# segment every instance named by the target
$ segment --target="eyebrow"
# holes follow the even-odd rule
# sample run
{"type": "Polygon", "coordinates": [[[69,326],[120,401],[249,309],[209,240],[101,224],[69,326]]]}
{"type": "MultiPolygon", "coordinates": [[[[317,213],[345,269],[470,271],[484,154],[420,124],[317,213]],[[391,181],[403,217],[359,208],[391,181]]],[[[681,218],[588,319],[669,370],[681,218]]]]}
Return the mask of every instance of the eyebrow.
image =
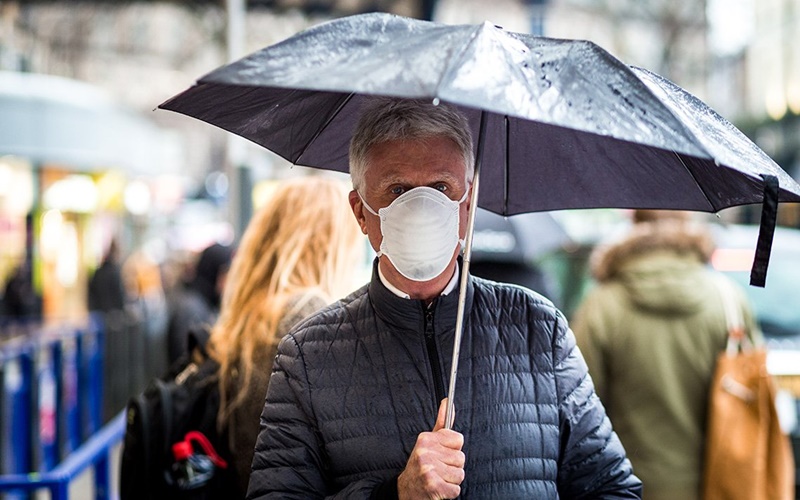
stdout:
{"type": "MultiPolygon", "coordinates": [[[[391,174],[382,178],[379,184],[379,188],[385,188],[395,184],[403,185],[408,184],[407,180],[397,175],[391,174]]],[[[456,186],[461,178],[448,172],[443,172],[439,178],[425,185],[434,184],[440,182],[445,182],[456,186]]],[[[464,180],[467,179],[465,175],[464,180]]]]}

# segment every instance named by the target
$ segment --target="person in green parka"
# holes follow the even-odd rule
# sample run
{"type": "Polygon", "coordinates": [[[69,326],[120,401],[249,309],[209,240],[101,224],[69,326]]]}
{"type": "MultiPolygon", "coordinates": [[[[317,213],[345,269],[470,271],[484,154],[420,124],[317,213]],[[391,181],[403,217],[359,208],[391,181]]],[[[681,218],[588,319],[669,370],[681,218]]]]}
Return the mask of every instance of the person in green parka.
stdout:
{"type": "Polygon", "coordinates": [[[615,243],[598,247],[592,255],[591,268],[597,285],[588,292],[571,323],[597,391],[643,485],[644,500],[699,499],[701,491],[707,402],[717,355],[725,348],[727,336],[726,318],[719,286],[732,287],[744,313],[746,327],[751,338],[760,339],[748,300],[740,287],[708,265],[715,246],[707,227],[692,220],[689,212],[640,210],[634,213],[634,225],[626,236],[615,243]]]}

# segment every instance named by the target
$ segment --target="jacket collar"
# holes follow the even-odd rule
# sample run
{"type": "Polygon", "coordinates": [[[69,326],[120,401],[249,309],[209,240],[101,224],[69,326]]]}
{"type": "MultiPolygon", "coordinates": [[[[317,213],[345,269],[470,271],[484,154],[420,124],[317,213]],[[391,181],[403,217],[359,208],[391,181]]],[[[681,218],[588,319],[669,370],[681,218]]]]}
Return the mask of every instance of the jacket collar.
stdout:
{"type": "MultiPolygon", "coordinates": [[[[420,331],[424,330],[426,315],[428,309],[422,300],[402,298],[390,291],[382,282],[378,274],[378,258],[373,261],[373,271],[368,292],[371,304],[377,314],[382,320],[398,329],[420,331]]],[[[453,291],[448,294],[436,298],[429,308],[433,313],[435,332],[450,331],[454,330],[457,314],[459,285],[453,291]]],[[[474,284],[471,276],[468,276],[467,291],[465,306],[465,312],[471,308],[474,284]]],[[[459,269],[463,269],[463,262],[459,256],[459,269]]]]}

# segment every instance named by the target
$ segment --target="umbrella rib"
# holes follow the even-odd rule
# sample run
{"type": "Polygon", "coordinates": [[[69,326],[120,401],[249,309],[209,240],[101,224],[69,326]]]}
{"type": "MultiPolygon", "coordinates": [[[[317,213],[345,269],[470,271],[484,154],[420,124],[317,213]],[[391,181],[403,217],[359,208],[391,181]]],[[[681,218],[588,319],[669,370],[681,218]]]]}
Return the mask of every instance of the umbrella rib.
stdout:
{"type": "Polygon", "coordinates": [[[458,62],[458,64],[448,64],[445,71],[443,71],[441,76],[436,84],[435,88],[434,97],[438,97],[442,83],[447,77],[449,80],[449,75],[453,72],[453,68],[457,68],[461,67],[461,63],[468,48],[474,43],[477,36],[477,32],[482,29],[482,25],[478,25],[473,31],[470,40],[461,49],[458,57],[451,60],[453,62],[458,62]]]}
{"type": "Polygon", "coordinates": [[[684,168],[690,175],[708,203],[714,212],[716,212],[717,208],[712,202],[707,195],[703,187],[694,174],[690,168],[689,169],[680,154],[673,150],[673,154],[677,157],[681,164],[684,168]]]}
{"type": "Polygon", "coordinates": [[[295,164],[299,164],[300,160],[308,149],[327,128],[349,102],[355,94],[351,92],[346,97],[337,107],[336,109],[324,124],[316,131],[314,135],[302,148],[300,153],[294,162],[295,164]]]}
{"type": "Polygon", "coordinates": [[[504,174],[503,210],[503,214],[505,217],[508,213],[509,185],[509,176],[510,154],[510,139],[509,124],[510,126],[508,115],[504,115],[505,145],[503,172],[504,174]]]}

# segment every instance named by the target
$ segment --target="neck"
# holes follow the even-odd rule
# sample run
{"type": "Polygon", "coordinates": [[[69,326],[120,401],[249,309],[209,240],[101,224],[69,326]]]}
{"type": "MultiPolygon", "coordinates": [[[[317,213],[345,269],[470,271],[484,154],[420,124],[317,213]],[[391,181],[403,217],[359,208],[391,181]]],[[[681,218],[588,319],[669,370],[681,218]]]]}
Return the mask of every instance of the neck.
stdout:
{"type": "Polygon", "coordinates": [[[387,281],[400,290],[408,295],[412,299],[424,301],[427,305],[433,302],[433,300],[440,296],[452,278],[456,268],[456,259],[453,259],[444,271],[438,276],[431,280],[422,282],[410,280],[398,272],[387,258],[381,257],[379,261],[380,270],[387,281]]]}

